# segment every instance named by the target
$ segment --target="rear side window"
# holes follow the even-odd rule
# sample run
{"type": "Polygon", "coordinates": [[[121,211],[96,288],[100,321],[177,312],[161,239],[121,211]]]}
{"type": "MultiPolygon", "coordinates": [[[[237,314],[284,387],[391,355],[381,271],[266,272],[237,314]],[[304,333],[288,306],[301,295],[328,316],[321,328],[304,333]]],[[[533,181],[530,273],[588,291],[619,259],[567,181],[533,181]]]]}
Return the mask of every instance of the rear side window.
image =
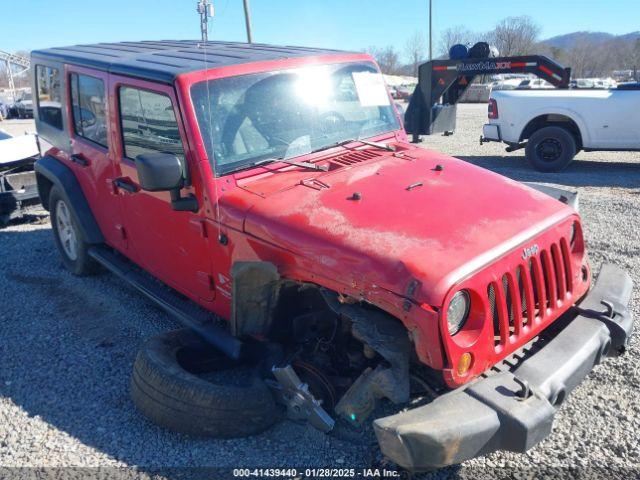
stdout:
{"type": "Polygon", "coordinates": [[[171,99],[166,95],[130,87],[120,87],[119,92],[121,124],[125,157],[135,159],[138,155],[153,152],[174,153],[184,164],[184,152],[177,122],[173,108],[171,99]]]}
{"type": "Polygon", "coordinates": [[[41,65],[36,65],[36,81],[38,105],[38,114],[40,121],[52,126],[58,129],[62,130],[61,88],[61,79],[59,69],[41,65]]]}
{"type": "Polygon", "coordinates": [[[76,134],[82,137],[105,147],[108,147],[105,88],[103,80],[93,77],[74,73],[70,75],[72,110],[74,130],[76,134]]]}

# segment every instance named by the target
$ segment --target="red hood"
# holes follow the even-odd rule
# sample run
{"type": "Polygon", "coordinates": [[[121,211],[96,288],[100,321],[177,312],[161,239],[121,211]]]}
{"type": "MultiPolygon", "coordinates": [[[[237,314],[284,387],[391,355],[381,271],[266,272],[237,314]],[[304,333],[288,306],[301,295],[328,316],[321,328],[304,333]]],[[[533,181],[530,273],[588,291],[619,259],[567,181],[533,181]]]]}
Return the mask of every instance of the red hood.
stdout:
{"type": "MultiPolygon", "coordinates": [[[[403,295],[414,277],[422,284],[414,296],[416,300],[438,306],[451,286],[496,258],[526,242],[537,233],[573,213],[572,209],[531,188],[466,162],[421,149],[410,149],[402,156],[379,153],[379,157],[354,165],[319,174],[294,167],[292,171],[280,171],[241,180],[242,189],[251,193],[242,193],[242,204],[248,200],[254,205],[247,212],[244,227],[247,233],[308,258],[317,266],[317,273],[343,280],[349,284],[378,286],[403,295]],[[350,199],[356,191],[361,195],[361,200],[350,199]]],[[[239,190],[224,202],[233,202],[239,190]]]]}

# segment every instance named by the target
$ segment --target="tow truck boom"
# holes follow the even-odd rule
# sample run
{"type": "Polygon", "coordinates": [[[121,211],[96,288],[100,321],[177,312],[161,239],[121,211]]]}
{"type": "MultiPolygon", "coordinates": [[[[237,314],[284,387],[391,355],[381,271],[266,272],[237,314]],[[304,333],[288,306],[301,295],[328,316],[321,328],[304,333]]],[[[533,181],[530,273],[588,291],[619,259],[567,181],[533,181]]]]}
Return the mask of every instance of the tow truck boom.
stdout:
{"type": "Polygon", "coordinates": [[[524,56],[485,58],[469,58],[461,60],[432,60],[419,66],[419,81],[413,93],[405,115],[405,128],[408,133],[413,134],[415,141],[419,135],[429,135],[437,133],[451,132],[455,130],[457,103],[476,76],[488,74],[523,73],[533,74],[547,81],[558,88],[569,88],[571,70],[544,56],[530,55],[524,56]]]}

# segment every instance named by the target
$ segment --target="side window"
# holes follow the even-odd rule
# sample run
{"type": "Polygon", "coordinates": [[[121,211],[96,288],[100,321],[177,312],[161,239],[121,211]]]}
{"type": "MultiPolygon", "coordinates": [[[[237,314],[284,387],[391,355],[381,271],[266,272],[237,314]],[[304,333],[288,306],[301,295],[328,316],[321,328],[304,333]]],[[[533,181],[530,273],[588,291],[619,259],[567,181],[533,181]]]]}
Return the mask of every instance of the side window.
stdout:
{"type": "Polygon", "coordinates": [[[40,65],[36,65],[36,79],[38,110],[38,114],[40,121],[48,124],[58,129],[62,130],[61,87],[61,79],[59,69],[40,65]]]}
{"type": "Polygon", "coordinates": [[[121,124],[125,156],[134,160],[138,155],[150,152],[161,152],[174,154],[184,163],[184,152],[177,121],[174,112],[171,99],[166,95],[130,87],[120,87],[119,92],[121,124]]]}
{"type": "Polygon", "coordinates": [[[100,79],[85,75],[75,74],[70,74],[72,111],[74,130],[76,134],[107,148],[108,145],[105,87],[104,82],[100,79]]]}

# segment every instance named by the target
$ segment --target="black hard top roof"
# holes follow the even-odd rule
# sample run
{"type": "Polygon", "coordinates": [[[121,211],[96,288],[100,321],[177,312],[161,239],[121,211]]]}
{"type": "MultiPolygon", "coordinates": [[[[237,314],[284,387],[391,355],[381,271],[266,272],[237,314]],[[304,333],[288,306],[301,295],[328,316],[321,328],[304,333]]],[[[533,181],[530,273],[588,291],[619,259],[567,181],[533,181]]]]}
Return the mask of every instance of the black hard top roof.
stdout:
{"type": "Polygon", "coordinates": [[[172,83],[178,74],[218,67],[262,61],[277,60],[295,57],[341,54],[343,51],[290,46],[278,46],[264,44],[214,41],[204,42],[193,40],[179,40],[177,41],[152,41],[104,43],[53,48],[33,51],[31,56],[50,58],[67,63],[91,67],[109,72],[167,83],[172,83]]]}

